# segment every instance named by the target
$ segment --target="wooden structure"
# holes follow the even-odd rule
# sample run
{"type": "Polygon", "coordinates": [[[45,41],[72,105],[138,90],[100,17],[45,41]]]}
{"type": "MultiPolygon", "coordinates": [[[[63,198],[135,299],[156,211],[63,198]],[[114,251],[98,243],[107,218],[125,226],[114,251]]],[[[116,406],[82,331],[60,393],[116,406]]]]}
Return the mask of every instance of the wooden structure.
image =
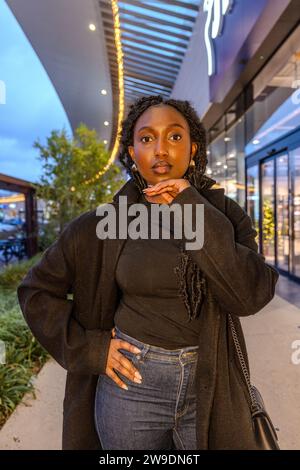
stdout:
{"type": "Polygon", "coordinates": [[[0,173],[0,189],[19,193],[24,194],[25,198],[25,221],[26,243],[26,250],[28,257],[31,257],[38,252],[37,229],[38,231],[37,222],[37,203],[35,195],[36,191],[32,183],[24,180],[5,175],[0,173]]]}

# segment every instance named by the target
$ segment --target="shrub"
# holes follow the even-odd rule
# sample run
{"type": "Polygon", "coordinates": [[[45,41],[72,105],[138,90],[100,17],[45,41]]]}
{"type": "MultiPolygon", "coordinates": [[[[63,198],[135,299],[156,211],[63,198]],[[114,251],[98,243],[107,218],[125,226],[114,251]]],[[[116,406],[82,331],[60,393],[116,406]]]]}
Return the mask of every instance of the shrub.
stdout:
{"type": "Polygon", "coordinates": [[[0,289],[0,339],[5,345],[5,364],[0,364],[0,426],[2,426],[6,420],[21,400],[25,393],[30,391],[34,393],[33,386],[33,378],[37,373],[49,357],[47,353],[32,335],[21,313],[18,303],[15,291],[8,289],[0,289]]]}
{"type": "Polygon", "coordinates": [[[5,344],[6,353],[5,364],[0,364],[0,425],[1,427],[26,393],[30,391],[34,393],[33,384],[33,378],[41,368],[48,358],[48,354],[32,335],[16,303],[15,297],[15,305],[8,311],[0,316],[0,338],[5,344]]]}
{"type": "Polygon", "coordinates": [[[43,253],[40,253],[27,260],[17,263],[9,265],[3,269],[0,273],[0,288],[7,288],[12,289],[16,288],[28,271],[41,257],[43,253]]]}

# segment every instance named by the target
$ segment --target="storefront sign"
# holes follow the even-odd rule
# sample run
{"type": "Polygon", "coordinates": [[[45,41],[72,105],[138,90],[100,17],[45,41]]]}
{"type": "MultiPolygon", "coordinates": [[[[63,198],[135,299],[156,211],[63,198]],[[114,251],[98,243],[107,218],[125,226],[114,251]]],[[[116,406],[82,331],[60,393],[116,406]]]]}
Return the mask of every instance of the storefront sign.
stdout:
{"type": "Polygon", "coordinates": [[[207,17],[205,27],[205,42],[207,51],[208,63],[208,75],[211,76],[215,73],[216,69],[215,64],[215,54],[213,40],[222,34],[223,25],[224,21],[224,17],[230,12],[234,2],[234,0],[204,0],[203,11],[207,13],[207,17]]]}

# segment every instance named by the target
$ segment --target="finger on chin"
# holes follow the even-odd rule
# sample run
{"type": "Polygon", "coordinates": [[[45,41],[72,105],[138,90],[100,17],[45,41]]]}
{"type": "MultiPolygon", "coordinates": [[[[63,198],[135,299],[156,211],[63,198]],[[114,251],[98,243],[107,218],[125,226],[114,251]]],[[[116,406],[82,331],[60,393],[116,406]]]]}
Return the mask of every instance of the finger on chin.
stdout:
{"type": "Polygon", "coordinates": [[[173,196],[168,193],[162,193],[162,195],[166,201],[168,203],[173,202],[171,201],[175,198],[173,196]]]}

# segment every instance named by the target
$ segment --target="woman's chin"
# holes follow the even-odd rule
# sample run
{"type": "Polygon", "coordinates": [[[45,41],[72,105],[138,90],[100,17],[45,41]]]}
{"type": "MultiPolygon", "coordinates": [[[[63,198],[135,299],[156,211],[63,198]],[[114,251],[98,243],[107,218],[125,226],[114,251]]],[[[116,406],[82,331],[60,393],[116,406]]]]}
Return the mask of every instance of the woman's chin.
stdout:
{"type": "Polygon", "coordinates": [[[162,181],[167,180],[173,178],[173,177],[167,174],[161,174],[163,175],[158,175],[153,178],[150,179],[144,178],[146,181],[148,185],[154,185],[162,181]]]}

